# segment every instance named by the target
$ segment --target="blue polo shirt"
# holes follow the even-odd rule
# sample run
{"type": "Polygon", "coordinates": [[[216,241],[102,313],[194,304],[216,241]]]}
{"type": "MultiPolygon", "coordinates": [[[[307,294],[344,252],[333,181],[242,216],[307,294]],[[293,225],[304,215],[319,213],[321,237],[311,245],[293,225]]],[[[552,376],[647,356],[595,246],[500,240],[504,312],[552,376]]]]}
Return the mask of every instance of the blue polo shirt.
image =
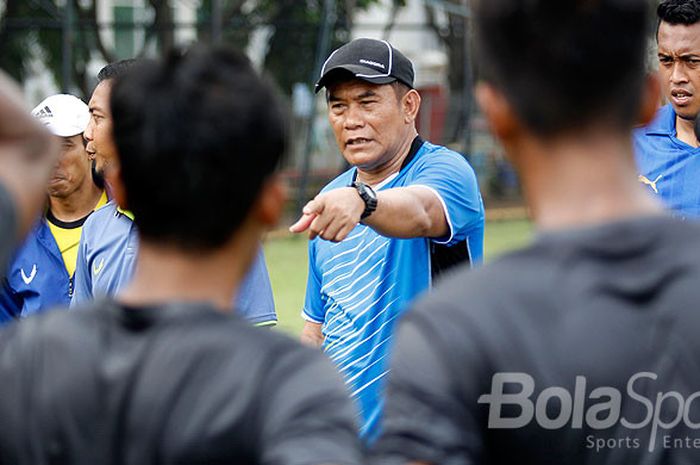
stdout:
{"type": "Polygon", "coordinates": [[[661,108],[654,119],[648,126],[633,130],[633,140],[640,181],[644,183],[652,193],[658,196],[664,204],[678,216],[686,218],[700,218],[700,148],[693,147],[676,138],[676,115],[670,103],[661,108]]]}
{"type": "MultiPolygon", "coordinates": [[[[434,192],[443,204],[449,226],[448,236],[433,239],[424,237],[404,239],[386,237],[359,223],[342,242],[334,243],[317,238],[309,242],[309,272],[303,316],[310,321],[322,324],[323,348],[344,376],[358,408],[362,435],[370,442],[376,437],[383,403],[382,394],[388,370],[388,360],[393,332],[397,320],[413,299],[431,286],[433,278],[452,265],[459,263],[479,263],[483,257],[484,210],[475,175],[463,156],[446,148],[428,143],[416,138],[406,162],[397,175],[374,188],[378,191],[411,186],[421,186],[434,192]]],[[[324,187],[324,192],[350,185],[358,172],[353,167],[324,187]]]]}
{"type": "MultiPolygon", "coordinates": [[[[128,215],[118,209],[113,200],[103,207],[97,210],[88,218],[83,227],[74,281],[74,291],[70,306],[74,307],[82,303],[98,297],[114,295],[129,282],[132,276],[139,242],[136,225],[128,215]]],[[[233,306],[245,318],[252,323],[259,325],[274,324],[277,320],[271,286],[262,249],[260,248],[257,257],[241,285],[233,306]]]]}

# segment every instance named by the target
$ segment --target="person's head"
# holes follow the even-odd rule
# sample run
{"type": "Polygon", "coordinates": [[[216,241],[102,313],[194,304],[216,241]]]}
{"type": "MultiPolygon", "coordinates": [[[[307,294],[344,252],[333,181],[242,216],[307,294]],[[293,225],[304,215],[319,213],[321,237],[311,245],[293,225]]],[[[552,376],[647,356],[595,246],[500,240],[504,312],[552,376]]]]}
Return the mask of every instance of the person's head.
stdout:
{"type": "Polygon", "coordinates": [[[255,236],[278,220],[284,199],[284,193],[274,172],[285,150],[285,121],[271,86],[260,78],[244,55],[224,47],[198,47],[181,54],[174,51],[161,61],[145,61],[114,82],[110,100],[118,162],[108,176],[117,203],[133,212],[142,242],[165,244],[180,251],[200,253],[219,250],[243,229],[252,232],[246,237],[255,236]]]}
{"type": "Polygon", "coordinates": [[[53,197],[66,199],[89,184],[93,182],[90,160],[86,151],[83,135],[90,117],[87,105],[77,97],[66,94],[56,94],[45,99],[32,110],[33,116],[46,125],[50,132],[61,139],[61,149],[59,159],[48,184],[48,194],[53,197]]]}
{"type": "Polygon", "coordinates": [[[479,72],[476,96],[495,134],[503,141],[506,148],[521,135],[545,140],[595,131],[605,131],[625,138],[632,126],[640,121],[647,122],[653,115],[656,104],[657,86],[653,80],[645,77],[644,69],[647,31],[649,27],[647,0],[478,0],[474,10],[476,56],[479,72]]]}
{"type": "Polygon", "coordinates": [[[370,172],[381,167],[400,154],[400,149],[416,135],[415,121],[420,105],[420,96],[414,87],[414,72],[412,63],[400,52],[384,40],[356,39],[334,51],[328,58],[323,67],[316,88],[317,92],[325,86],[329,112],[329,118],[339,149],[349,164],[370,172]]]}
{"type": "Polygon", "coordinates": [[[111,164],[114,159],[116,150],[112,136],[112,115],[109,103],[110,94],[114,81],[125,74],[137,61],[130,59],[108,64],[100,70],[97,76],[98,82],[88,103],[90,115],[89,124],[85,131],[84,136],[87,142],[87,150],[93,162],[93,168],[99,176],[104,176],[106,170],[111,164]]]}
{"type": "Polygon", "coordinates": [[[659,67],[659,73],[664,93],[666,97],[671,103],[677,115],[683,119],[694,120],[700,111],[700,0],[665,0],[657,8],[658,23],[657,36],[659,67]]]}

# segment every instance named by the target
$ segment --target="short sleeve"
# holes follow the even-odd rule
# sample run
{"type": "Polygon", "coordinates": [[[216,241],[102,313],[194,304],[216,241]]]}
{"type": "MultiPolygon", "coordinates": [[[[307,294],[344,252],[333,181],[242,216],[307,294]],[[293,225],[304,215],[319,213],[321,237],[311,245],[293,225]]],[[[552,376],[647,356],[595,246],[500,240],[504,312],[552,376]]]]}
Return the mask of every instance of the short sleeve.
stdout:
{"type": "Polygon", "coordinates": [[[91,218],[89,217],[84,224],[79,244],[75,270],[73,280],[73,293],[70,304],[71,308],[93,299],[92,288],[92,276],[89,270],[87,251],[89,246],[88,241],[88,237],[90,233],[89,225],[91,224],[91,218]]]}
{"type": "Polygon", "coordinates": [[[263,408],[259,411],[261,426],[260,452],[262,465],[352,465],[364,463],[356,422],[356,412],[342,379],[331,363],[320,351],[295,346],[295,350],[287,350],[268,372],[261,390],[263,408]]]}
{"type": "Polygon", "coordinates": [[[242,317],[253,324],[259,325],[274,324],[277,320],[273,295],[269,276],[262,247],[260,247],[254,261],[245,278],[241,284],[234,306],[242,317]]]}
{"type": "Polygon", "coordinates": [[[445,350],[440,348],[435,334],[425,328],[428,319],[409,318],[400,325],[392,360],[381,435],[372,450],[372,464],[404,464],[412,461],[444,465],[463,465],[477,463],[481,442],[477,419],[476,402],[470,406],[461,387],[455,381],[456,374],[450,367],[445,350]]]}
{"type": "Polygon", "coordinates": [[[430,154],[418,160],[415,175],[407,186],[421,186],[431,190],[438,196],[442,204],[450,230],[447,236],[434,239],[439,244],[451,245],[463,241],[472,233],[483,232],[484,213],[482,200],[474,171],[465,159],[458,154],[444,149],[430,154]]]}
{"type": "Polygon", "coordinates": [[[321,295],[321,280],[319,275],[319,271],[316,265],[316,257],[315,244],[317,239],[309,241],[308,249],[309,253],[308,274],[305,301],[304,308],[301,315],[308,321],[316,323],[323,323],[325,319],[325,311],[321,295]]]}

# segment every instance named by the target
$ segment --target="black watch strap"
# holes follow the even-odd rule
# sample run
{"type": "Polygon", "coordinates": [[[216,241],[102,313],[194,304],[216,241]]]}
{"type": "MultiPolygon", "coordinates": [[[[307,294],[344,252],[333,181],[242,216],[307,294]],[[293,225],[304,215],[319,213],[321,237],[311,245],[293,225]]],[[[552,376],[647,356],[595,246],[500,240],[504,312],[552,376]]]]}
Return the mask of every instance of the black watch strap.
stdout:
{"type": "Polygon", "coordinates": [[[361,221],[369,216],[376,210],[377,206],[377,197],[375,191],[368,185],[358,181],[354,181],[352,185],[357,191],[360,197],[365,204],[365,208],[361,216],[361,221]]]}

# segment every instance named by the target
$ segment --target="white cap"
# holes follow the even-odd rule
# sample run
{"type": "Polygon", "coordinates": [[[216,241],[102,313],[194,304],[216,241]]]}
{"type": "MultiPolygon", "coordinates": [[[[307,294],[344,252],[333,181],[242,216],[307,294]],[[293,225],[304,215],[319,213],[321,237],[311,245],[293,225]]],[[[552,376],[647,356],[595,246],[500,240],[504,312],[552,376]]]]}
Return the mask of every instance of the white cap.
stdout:
{"type": "Polygon", "coordinates": [[[63,94],[57,94],[46,98],[38,105],[33,109],[32,114],[50,130],[55,135],[63,137],[69,137],[82,134],[88,126],[90,116],[88,106],[81,100],[73,95],[63,94]]]}

